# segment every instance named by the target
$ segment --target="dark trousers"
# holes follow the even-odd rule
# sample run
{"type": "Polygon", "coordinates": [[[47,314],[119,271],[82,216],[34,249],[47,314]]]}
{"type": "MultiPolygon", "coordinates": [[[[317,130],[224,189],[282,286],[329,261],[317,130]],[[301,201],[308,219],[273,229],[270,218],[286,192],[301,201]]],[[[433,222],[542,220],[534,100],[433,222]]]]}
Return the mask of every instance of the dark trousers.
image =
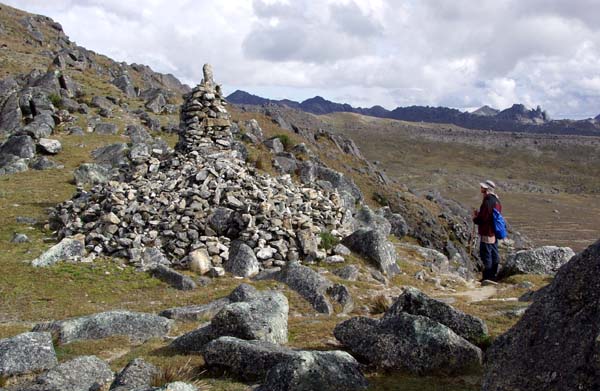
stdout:
{"type": "Polygon", "coordinates": [[[498,241],[496,240],[495,244],[491,244],[480,242],[480,257],[482,262],[484,266],[483,275],[483,280],[495,280],[498,269],[499,262],[498,241]]]}

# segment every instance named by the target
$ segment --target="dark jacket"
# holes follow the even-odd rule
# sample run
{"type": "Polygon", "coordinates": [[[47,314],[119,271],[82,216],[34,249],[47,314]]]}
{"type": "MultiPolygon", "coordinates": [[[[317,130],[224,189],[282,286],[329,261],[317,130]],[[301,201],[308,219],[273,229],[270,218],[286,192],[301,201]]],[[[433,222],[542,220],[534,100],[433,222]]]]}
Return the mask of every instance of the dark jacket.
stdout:
{"type": "Polygon", "coordinates": [[[473,219],[474,223],[478,225],[478,232],[480,236],[495,236],[495,232],[493,220],[493,209],[495,208],[500,212],[502,211],[502,207],[500,202],[496,196],[492,194],[487,194],[484,198],[479,210],[477,216],[473,219]]]}

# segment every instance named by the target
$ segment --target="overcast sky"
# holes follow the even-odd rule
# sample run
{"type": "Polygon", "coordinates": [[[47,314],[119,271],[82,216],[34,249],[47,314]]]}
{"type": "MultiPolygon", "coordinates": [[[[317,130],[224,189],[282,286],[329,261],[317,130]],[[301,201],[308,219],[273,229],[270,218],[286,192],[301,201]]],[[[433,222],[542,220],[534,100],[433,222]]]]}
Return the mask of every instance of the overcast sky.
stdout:
{"type": "Polygon", "coordinates": [[[2,0],[12,6],[49,16],[62,24],[66,33],[80,45],[120,61],[144,63],[158,71],[172,73],[189,85],[200,82],[202,63],[213,63],[216,78],[228,93],[241,89],[266,97],[302,100],[318,94],[328,99],[363,107],[378,104],[390,109],[410,105],[438,105],[467,109],[486,104],[501,109],[520,102],[532,108],[540,104],[553,117],[586,118],[600,114],[600,0],[220,0],[2,0]]]}

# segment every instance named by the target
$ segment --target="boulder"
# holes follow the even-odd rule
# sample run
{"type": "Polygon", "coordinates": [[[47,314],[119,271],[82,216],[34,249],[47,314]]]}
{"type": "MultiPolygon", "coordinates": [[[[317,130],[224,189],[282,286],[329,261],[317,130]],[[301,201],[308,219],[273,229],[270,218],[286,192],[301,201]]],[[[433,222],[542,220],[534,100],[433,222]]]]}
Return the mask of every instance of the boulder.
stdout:
{"type": "Polygon", "coordinates": [[[482,389],[487,391],[530,390],[596,390],[600,388],[600,308],[600,240],[575,256],[558,271],[553,281],[536,295],[536,298],[516,325],[495,340],[486,355],[486,365],[482,389]]]}
{"type": "Polygon", "coordinates": [[[30,159],[20,158],[11,154],[0,155],[0,175],[8,175],[26,171],[28,170],[28,160],[30,159]]]}
{"type": "Polygon", "coordinates": [[[375,367],[385,370],[400,370],[422,375],[440,373],[450,374],[466,372],[480,367],[482,359],[482,354],[481,350],[456,334],[449,328],[429,318],[402,312],[394,316],[385,316],[380,320],[362,317],[352,318],[337,325],[334,330],[335,337],[356,357],[375,367]]]}
{"type": "Polygon", "coordinates": [[[112,102],[106,98],[101,96],[94,96],[91,102],[91,106],[109,111],[114,107],[112,102]]]}
{"type": "Polygon", "coordinates": [[[37,258],[32,261],[32,266],[37,267],[45,267],[50,266],[60,261],[79,261],[84,254],[85,250],[83,238],[78,237],[76,238],[63,238],[60,242],[49,249],[37,258]]]}
{"type": "Polygon", "coordinates": [[[153,378],[160,373],[160,370],[155,366],[147,362],[140,358],[137,358],[133,360],[118,374],[110,387],[110,391],[133,391],[139,388],[151,386],[153,378]]]}
{"type": "Polygon", "coordinates": [[[269,291],[259,292],[247,285],[242,284],[231,293],[229,297],[230,303],[224,306],[213,318],[210,323],[179,337],[169,345],[177,351],[186,352],[200,351],[204,345],[213,340],[222,336],[230,336],[245,339],[266,341],[274,343],[287,343],[287,320],[289,309],[287,298],[282,293],[269,291]]]}
{"type": "Polygon", "coordinates": [[[390,235],[391,229],[391,225],[389,221],[384,217],[372,211],[368,206],[364,205],[355,213],[354,218],[354,229],[356,230],[362,228],[373,230],[377,230],[381,232],[386,237],[390,235]]]}
{"type": "Polygon", "coordinates": [[[118,129],[117,125],[110,123],[98,123],[94,128],[94,132],[98,134],[108,135],[112,135],[117,134],[118,130],[118,129]]]}
{"type": "Polygon", "coordinates": [[[348,352],[338,351],[297,351],[295,357],[278,364],[268,371],[264,385],[256,391],[311,391],[315,390],[324,391],[336,391],[343,390],[347,391],[362,390],[368,388],[368,382],[360,370],[359,364],[348,352]]]}
{"type": "Polygon", "coordinates": [[[33,387],[26,389],[33,391],[63,391],[67,390],[80,391],[96,390],[101,389],[112,382],[114,375],[108,364],[95,356],[81,356],[69,361],[67,361],[53,368],[36,379],[33,387]]]}
{"type": "Polygon", "coordinates": [[[247,134],[250,134],[255,137],[259,144],[260,143],[264,141],[264,135],[263,131],[259,125],[258,121],[255,119],[251,119],[245,122],[245,129],[247,134]]]}
{"type": "Polygon", "coordinates": [[[58,364],[52,341],[52,334],[44,332],[28,332],[10,338],[0,339],[0,378],[16,375],[22,375],[49,369],[58,364]]]}
{"type": "Polygon", "coordinates": [[[385,317],[394,317],[403,312],[415,315],[425,316],[438,322],[448,327],[457,334],[470,342],[474,344],[480,344],[488,335],[487,325],[480,319],[464,313],[443,302],[429,297],[417,289],[412,287],[406,287],[403,293],[398,297],[390,308],[386,313],[385,317]]]}
{"type": "Polygon", "coordinates": [[[508,256],[501,272],[501,276],[505,277],[516,274],[542,274],[553,275],[576,254],[568,247],[544,246],[531,250],[522,250],[508,256]]]}
{"type": "MultiPolygon", "coordinates": [[[[201,275],[208,273],[212,265],[208,252],[204,249],[198,249],[193,251],[188,254],[189,262],[189,266],[190,270],[201,275]]],[[[230,251],[230,259],[231,257],[231,249],[230,251]]]]}
{"type": "Polygon", "coordinates": [[[280,173],[285,174],[292,174],[296,172],[297,168],[297,159],[284,156],[275,156],[273,159],[273,165],[280,173]]]}
{"type": "Polygon", "coordinates": [[[372,229],[360,228],[342,240],[342,243],[352,250],[365,257],[372,262],[385,274],[390,277],[400,272],[400,269],[396,262],[397,256],[394,246],[381,231],[372,229]]]}
{"type": "Polygon", "coordinates": [[[112,80],[112,84],[118,88],[128,97],[136,97],[137,95],[135,88],[129,75],[128,74],[124,74],[112,80]]]}
{"type": "Polygon", "coordinates": [[[156,114],[160,114],[163,110],[165,106],[167,103],[165,97],[161,94],[157,94],[145,104],[145,107],[153,113],[156,114]]]}
{"type": "Polygon", "coordinates": [[[230,246],[228,259],[224,265],[225,270],[236,276],[245,277],[252,277],[259,273],[259,264],[256,256],[253,250],[247,245],[241,241],[233,241],[230,246]]]}
{"type": "Polygon", "coordinates": [[[49,331],[57,334],[59,343],[63,344],[78,340],[97,339],[101,339],[113,336],[126,336],[136,341],[143,341],[155,337],[163,337],[168,333],[172,325],[173,321],[163,317],[152,314],[140,313],[125,311],[108,311],[77,318],[73,318],[59,321],[54,321],[37,324],[32,331],[49,331]]]}
{"type": "Polygon", "coordinates": [[[108,182],[110,176],[110,170],[106,167],[99,164],[93,163],[82,163],[74,172],[74,180],[77,185],[91,185],[108,182]]]}
{"type": "Polygon", "coordinates": [[[383,207],[377,210],[377,214],[385,218],[390,223],[391,229],[390,233],[397,237],[397,238],[401,238],[408,234],[410,228],[408,224],[404,218],[401,214],[392,212],[389,207],[383,207]]]}
{"type": "Polygon", "coordinates": [[[40,153],[53,155],[59,153],[62,148],[60,141],[52,139],[42,138],[38,140],[37,147],[37,148],[40,153]]]}
{"type": "Polygon", "coordinates": [[[39,170],[60,169],[64,168],[64,165],[60,164],[57,163],[44,156],[38,156],[31,161],[29,165],[31,169],[39,170]]]}
{"type": "Polygon", "coordinates": [[[50,111],[46,111],[39,113],[35,116],[33,121],[22,128],[23,132],[29,135],[34,139],[38,139],[47,137],[51,135],[56,125],[55,121],[50,111]]]}
{"type": "Polygon", "coordinates": [[[35,144],[33,140],[30,136],[24,135],[14,135],[7,139],[0,147],[0,155],[13,155],[22,158],[29,159],[34,157],[36,149],[35,144]]]}
{"type": "Polygon", "coordinates": [[[306,300],[310,303],[315,310],[321,313],[330,314],[334,313],[332,305],[326,295],[327,289],[333,286],[332,282],[310,268],[299,264],[298,262],[289,263],[276,275],[276,279],[286,284],[292,289],[298,293],[306,300]]]}
{"type": "Polygon", "coordinates": [[[327,293],[331,298],[334,301],[340,304],[342,313],[348,313],[352,311],[354,307],[354,302],[350,292],[347,287],[341,284],[335,284],[327,289],[327,293]]]}
{"type": "Polygon", "coordinates": [[[18,243],[16,244],[26,243],[30,241],[30,240],[26,234],[18,233],[14,233],[12,239],[11,238],[11,243],[18,243]]]}
{"type": "Polygon", "coordinates": [[[128,155],[129,151],[129,146],[125,143],[116,143],[95,149],[91,154],[95,161],[95,162],[106,166],[115,167],[123,166],[129,163],[128,155]]]}

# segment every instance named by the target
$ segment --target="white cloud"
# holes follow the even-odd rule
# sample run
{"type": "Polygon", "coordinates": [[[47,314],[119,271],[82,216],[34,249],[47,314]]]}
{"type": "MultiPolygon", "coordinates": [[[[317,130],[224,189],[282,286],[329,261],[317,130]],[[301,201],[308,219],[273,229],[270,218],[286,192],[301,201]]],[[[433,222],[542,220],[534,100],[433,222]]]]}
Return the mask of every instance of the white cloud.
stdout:
{"type": "Polygon", "coordinates": [[[600,111],[600,32],[600,2],[593,0],[479,0],[475,6],[472,0],[441,1],[437,0],[402,1],[388,0],[230,0],[219,2],[203,0],[58,0],[50,2],[31,0],[8,0],[9,5],[50,16],[62,24],[67,34],[81,45],[121,61],[145,63],[160,71],[173,73],[185,82],[194,83],[200,80],[202,63],[213,62],[217,78],[228,91],[242,87],[254,93],[269,92],[271,96],[304,99],[316,94],[362,106],[380,104],[391,109],[399,105],[446,105],[459,108],[475,107],[486,104],[502,108],[518,103],[546,108],[553,116],[596,116],[600,111]]]}

